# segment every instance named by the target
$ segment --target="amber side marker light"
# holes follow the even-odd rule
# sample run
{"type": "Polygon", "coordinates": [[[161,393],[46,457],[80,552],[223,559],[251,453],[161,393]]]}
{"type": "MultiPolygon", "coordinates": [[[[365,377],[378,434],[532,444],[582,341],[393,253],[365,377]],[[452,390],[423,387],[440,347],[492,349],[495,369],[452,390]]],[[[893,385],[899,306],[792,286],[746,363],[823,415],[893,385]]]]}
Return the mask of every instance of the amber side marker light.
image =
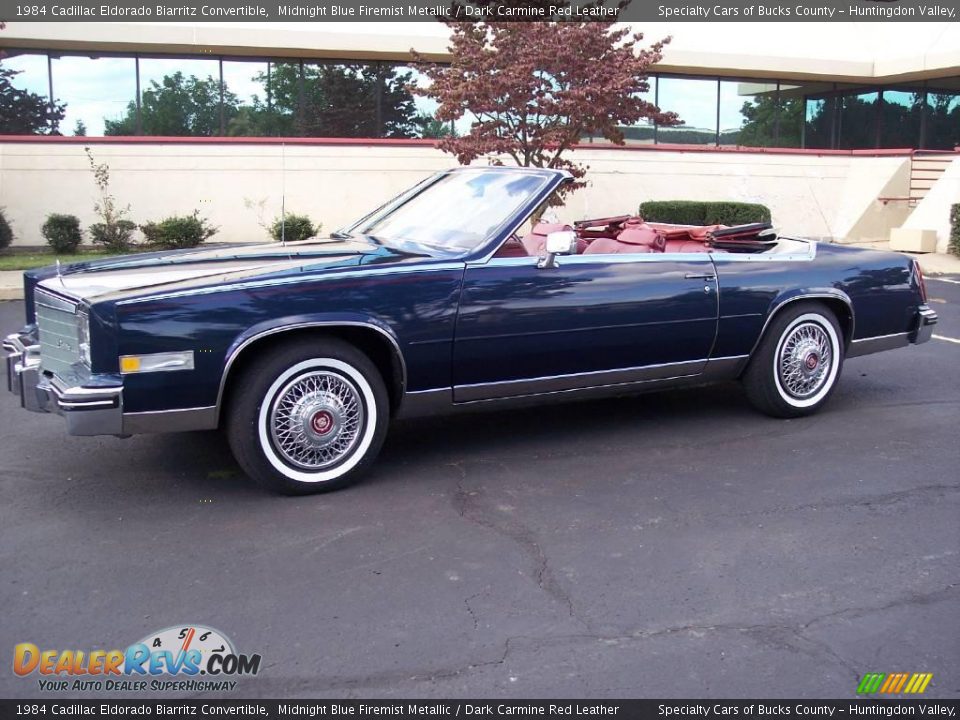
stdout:
{"type": "Polygon", "coordinates": [[[127,355],[119,357],[119,366],[121,374],[129,374],[149,372],[157,372],[183,370],[194,370],[194,355],[192,351],[160,353],[141,355],[127,355]]]}

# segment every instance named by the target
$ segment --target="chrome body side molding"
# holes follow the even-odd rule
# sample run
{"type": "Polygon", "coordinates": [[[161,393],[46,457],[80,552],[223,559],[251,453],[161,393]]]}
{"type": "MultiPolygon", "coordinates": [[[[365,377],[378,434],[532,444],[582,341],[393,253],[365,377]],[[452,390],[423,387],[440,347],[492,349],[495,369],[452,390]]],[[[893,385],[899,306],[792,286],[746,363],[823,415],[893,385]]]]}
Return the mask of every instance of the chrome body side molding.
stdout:
{"type": "Polygon", "coordinates": [[[443,388],[405,393],[398,417],[411,418],[482,409],[496,410],[511,407],[624,395],[723,381],[739,377],[748,359],[747,355],[702,360],[571,375],[457,387],[457,392],[467,388],[476,399],[453,402],[455,388],[443,388]],[[705,361],[707,365],[701,373],[690,372],[691,368],[701,368],[705,361]]]}

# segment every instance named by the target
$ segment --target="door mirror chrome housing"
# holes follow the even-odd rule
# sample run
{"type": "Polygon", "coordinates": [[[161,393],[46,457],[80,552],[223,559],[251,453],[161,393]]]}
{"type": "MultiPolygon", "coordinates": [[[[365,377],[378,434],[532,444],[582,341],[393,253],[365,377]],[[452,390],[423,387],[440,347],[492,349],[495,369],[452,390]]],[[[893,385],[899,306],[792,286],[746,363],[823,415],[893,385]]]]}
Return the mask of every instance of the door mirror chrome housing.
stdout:
{"type": "Polygon", "coordinates": [[[561,231],[550,232],[547,236],[545,244],[545,256],[541,257],[538,263],[538,268],[552,268],[556,267],[556,256],[575,254],[577,247],[577,235],[573,230],[561,231]]]}

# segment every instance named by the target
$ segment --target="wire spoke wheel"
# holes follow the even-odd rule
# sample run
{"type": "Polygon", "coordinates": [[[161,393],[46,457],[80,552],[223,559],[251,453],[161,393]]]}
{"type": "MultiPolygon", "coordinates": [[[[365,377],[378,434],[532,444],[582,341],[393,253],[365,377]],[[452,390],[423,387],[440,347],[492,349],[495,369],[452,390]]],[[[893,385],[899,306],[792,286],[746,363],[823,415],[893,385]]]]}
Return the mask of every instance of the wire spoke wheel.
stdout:
{"type": "Polygon", "coordinates": [[[314,471],[332,467],[350,456],[363,432],[365,423],[365,409],[359,390],[342,375],[328,370],[315,370],[298,376],[285,385],[272,400],[267,420],[273,445],[285,462],[303,470],[314,471]]]}
{"type": "Polygon", "coordinates": [[[799,399],[805,399],[819,392],[829,376],[833,361],[833,353],[830,338],[822,326],[812,322],[805,322],[795,326],[783,340],[777,361],[777,367],[782,387],[792,396],[799,399]]]}

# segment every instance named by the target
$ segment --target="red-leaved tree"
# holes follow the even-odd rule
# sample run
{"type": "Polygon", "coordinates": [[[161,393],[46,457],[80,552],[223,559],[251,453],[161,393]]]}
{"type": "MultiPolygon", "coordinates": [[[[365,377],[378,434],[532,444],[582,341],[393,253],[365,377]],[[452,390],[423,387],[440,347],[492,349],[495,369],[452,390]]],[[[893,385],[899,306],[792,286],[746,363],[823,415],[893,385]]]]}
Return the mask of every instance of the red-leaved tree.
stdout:
{"type": "Polygon", "coordinates": [[[505,155],[521,166],[567,169],[577,180],[564,188],[568,192],[583,186],[587,168],[563,155],[585,137],[601,137],[618,144],[625,142],[621,126],[633,125],[646,118],[667,125],[678,122],[675,113],[663,113],[647,98],[649,66],[659,61],[668,38],[642,48],[643,35],[611,22],[450,22],[452,59],[450,65],[424,64],[423,71],[430,81],[429,86],[415,88],[417,94],[434,99],[440,104],[435,117],[448,123],[472,115],[476,118],[468,134],[441,139],[437,147],[456,156],[462,165],[487,155],[497,165],[505,155]]]}

